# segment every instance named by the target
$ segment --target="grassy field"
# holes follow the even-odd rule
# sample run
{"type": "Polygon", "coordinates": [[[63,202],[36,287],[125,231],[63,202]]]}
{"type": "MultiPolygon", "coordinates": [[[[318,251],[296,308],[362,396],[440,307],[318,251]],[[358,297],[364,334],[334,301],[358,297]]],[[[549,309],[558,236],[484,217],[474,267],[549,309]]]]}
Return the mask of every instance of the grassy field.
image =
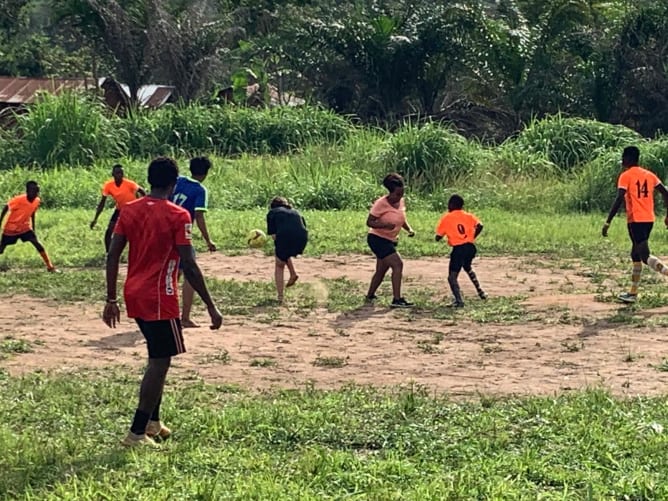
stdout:
{"type": "Polygon", "coordinates": [[[24,378],[0,377],[0,451],[0,496],[4,499],[284,499],[371,499],[375,500],[474,499],[665,499],[668,494],[668,466],[664,452],[668,444],[661,425],[668,410],[665,399],[615,400],[605,393],[594,391],[559,397],[494,399],[484,398],[474,402],[454,402],[411,387],[385,392],[363,387],[349,387],[327,393],[308,389],[251,395],[234,387],[218,387],[190,381],[172,384],[164,408],[165,419],[179,429],[160,451],[124,451],[115,444],[132,408],[137,374],[120,371],[51,377],[39,374],[24,378]]]}

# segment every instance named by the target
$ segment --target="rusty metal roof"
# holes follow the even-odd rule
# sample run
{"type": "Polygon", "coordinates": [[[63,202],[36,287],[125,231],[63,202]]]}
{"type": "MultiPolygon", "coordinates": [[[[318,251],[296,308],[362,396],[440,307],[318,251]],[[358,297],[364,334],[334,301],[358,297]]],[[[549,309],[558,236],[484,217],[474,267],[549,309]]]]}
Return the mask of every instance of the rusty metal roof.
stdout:
{"type": "MultiPolygon", "coordinates": [[[[100,86],[105,79],[100,77],[97,87],[94,79],[58,79],[15,77],[0,77],[0,103],[17,105],[33,103],[39,91],[43,91],[58,94],[65,90],[80,90],[93,89],[100,86]]],[[[165,104],[174,91],[174,87],[161,85],[145,85],[140,88],[138,94],[139,103],[143,106],[155,108],[165,104]]],[[[125,84],[121,84],[124,91],[129,95],[129,90],[125,84]]]]}

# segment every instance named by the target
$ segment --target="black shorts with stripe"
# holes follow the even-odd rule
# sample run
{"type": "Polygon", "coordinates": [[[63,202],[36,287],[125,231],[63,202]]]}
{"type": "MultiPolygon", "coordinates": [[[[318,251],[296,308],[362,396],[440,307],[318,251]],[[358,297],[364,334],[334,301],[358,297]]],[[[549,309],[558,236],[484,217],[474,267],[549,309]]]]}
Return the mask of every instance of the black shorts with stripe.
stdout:
{"type": "Polygon", "coordinates": [[[135,319],[147,343],[148,353],[149,358],[165,358],[175,356],[186,352],[182,331],[181,323],[179,319],[175,319],[151,321],[147,321],[140,319],[135,319]]]}

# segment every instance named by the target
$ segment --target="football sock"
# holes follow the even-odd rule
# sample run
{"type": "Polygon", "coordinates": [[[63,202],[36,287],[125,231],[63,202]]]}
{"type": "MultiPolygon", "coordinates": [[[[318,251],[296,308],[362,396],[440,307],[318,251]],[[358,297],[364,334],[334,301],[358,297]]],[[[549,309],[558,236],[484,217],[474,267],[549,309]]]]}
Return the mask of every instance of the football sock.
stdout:
{"type": "Polygon", "coordinates": [[[635,262],[634,260],[632,270],[632,281],[630,291],[629,293],[632,295],[637,295],[638,288],[641,276],[642,268],[642,262],[635,262]]]}
{"type": "Polygon", "coordinates": [[[479,283],[476,275],[474,271],[470,269],[467,273],[471,281],[479,294],[483,292],[479,283]]]}
{"type": "Polygon", "coordinates": [[[137,409],[130,429],[131,432],[137,435],[145,434],[146,429],[150,416],[146,413],[137,409]]]}
{"type": "Polygon", "coordinates": [[[656,256],[650,255],[647,262],[648,266],[655,271],[663,275],[668,275],[668,267],[660,260],[656,256]]]}
{"type": "Polygon", "coordinates": [[[162,397],[160,397],[151,415],[150,420],[153,421],[159,421],[160,419],[160,409],[162,397]]]}
{"type": "Polygon", "coordinates": [[[44,262],[49,269],[53,268],[53,265],[46,251],[40,251],[40,255],[42,258],[44,262]]]}

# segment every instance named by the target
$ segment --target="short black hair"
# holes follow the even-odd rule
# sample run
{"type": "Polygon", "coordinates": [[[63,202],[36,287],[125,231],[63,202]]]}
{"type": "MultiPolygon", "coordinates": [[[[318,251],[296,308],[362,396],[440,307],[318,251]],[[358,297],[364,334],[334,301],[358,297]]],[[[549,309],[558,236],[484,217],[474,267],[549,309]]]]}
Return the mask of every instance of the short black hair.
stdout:
{"type": "Polygon", "coordinates": [[[206,175],[212,166],[212,164],[209,158],[205,156],[195,157],[190,160],[190,171],[192,175],[197,176],[202,175],[206,175]]]}
{"type": "Polygon", "coordinates": [[[117,163],[112,166],[112,171],[117,169],[121,169],[122,171],[123,167],[121,164],[117,163]]]}
{"type": "Polygon", "coordinates": [[[382,184],[391,194],[396,188],[404,187],[404,181],[402,176],[397,173],[391,173],[384,177],[382,184]]]}
{"type": "Polygon", "coordinates": [[[36,181],[32,180],[28,180],[30,181],[27,181],[25,187],[26,185],[26,190],[31,186],[39,187],[39,185],[36,181]]]}
{"type": "Polygon", "coordinates": [[[628,163],[636,165],[639,163],[640,153],[639,148],[635,146],[629,146],[624,148],[623,152],[622,157],[628,163]]]}
{"type": "Polygon", "coordinates": [[[270,204],[270,208],[272,209],[280,207],[284,207],[290,209],[292,208],[288,201],[285,197],[280,196],[276,196],[271,200],[270,204]]]}
{"type": "Polygon", "coordinates": [[[457,194],[453,194],[450,198],[448,202],[448,207],[454,209],[462,209],[464,206],[464,200],[461,196],[457,194]]]}
{"type": "Polygon", "coordinates": [[[169,157],[163,157],[158,157],[152,160],[148,168],[148,181],[152,188],[166,188],[176,183],[179,172],[178,166],[175,160],[169,157]]]}

